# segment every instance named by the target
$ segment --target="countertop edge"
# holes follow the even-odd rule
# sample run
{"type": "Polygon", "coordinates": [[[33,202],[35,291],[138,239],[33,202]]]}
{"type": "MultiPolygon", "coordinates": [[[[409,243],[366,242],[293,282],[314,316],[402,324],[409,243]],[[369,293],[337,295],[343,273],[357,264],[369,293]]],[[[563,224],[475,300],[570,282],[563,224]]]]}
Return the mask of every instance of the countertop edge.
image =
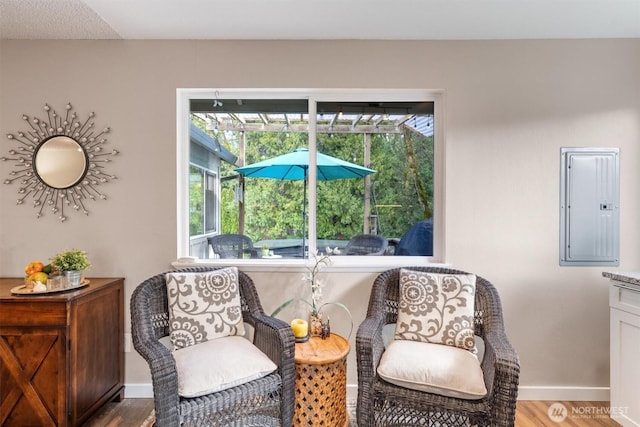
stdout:
{"type": "Polygon", "coordinates": [[[640,286],[640,272],[603,272],[602,275],[610,279],[627,284],[633,285],[640,286]]]}

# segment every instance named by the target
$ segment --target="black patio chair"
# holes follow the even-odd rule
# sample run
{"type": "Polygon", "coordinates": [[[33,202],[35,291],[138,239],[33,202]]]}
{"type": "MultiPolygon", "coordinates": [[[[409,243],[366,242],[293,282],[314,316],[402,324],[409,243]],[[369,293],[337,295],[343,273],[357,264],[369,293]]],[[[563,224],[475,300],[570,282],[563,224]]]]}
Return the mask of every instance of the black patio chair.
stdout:
{"type": "Polygon", "coordinates": [[[240,259],[245,258],[245,254],[248,254],[250,258],[259,258],[258,251],[254,247],[251,238],[242,234],[222,234],[214,236],[208,238],[208,242],[215,254],[216,254],[221,258],[235,258],[240,259]]]}
{"type": "Polygon", "coordinates": [[[345,255],[356,255],[367,256],[384,255],[388,244],[387,239],[379,235],[363,234],[354,237],[349,241],[345,249],[345,255]]]}

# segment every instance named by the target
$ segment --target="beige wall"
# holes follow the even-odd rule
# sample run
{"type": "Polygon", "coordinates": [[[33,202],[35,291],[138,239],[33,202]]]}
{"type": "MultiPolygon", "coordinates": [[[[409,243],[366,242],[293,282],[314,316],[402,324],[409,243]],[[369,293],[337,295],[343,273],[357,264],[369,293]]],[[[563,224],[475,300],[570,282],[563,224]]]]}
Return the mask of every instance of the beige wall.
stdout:
{"type": "MultiPolygon", "coordinates": [[[[638,183],[640,127],[640,40],[589,41],[385,42],[343,41],[322,42],[78,41],[0,41],[0,150],[4,156],[12,145],[4,135],[26,129],[21,114],[41,115],[44,102],[60,110],[70,101],[81,116],[95,110],[97,126],[111,126],[110,144],[123,153],[108,167],[119,179],[103,187],[109,200],[89,203],[90,216],[71,214],[68,223],[60,224],[51,214],[37,220],[32,206],[16,206],[17,185],[0,185],[0,276],[20,276],[24,264],[32,259],[45,259],[63,248],[78,247],[88,251],[94,264],[91,275],[126,277],[127,296],[142,279],[167,269],[176,255],[175,170],[176,88],[234,87],[239,88],[408,88],[445,90],[446,174],[446,262],[490,279],[501,292],[508,332],[521,358],[523,387],[567,387],[574,390],[608,387],[609,347],[607,281],[601,277],[602,267],[558,267],[559,151],[562,146],[619,146],[621,151],[621,270],[639,270],[638,183]]],[[[373,273],[359,272],[335,277],[329,298],[341,300],[351,308],[356,324],[362,320],[373,273]]],[[[267,310],[275,308],[284,295],[299,289],[299,273],[252,272],[267,310]]],[[[135,353],[127,353],[126,383],[148,383],[147,367],[135,353]]],[[[349,384],[356,384],[354,356],[350,356],[349,384]]],[[[1,180],[5,180],[12,166],[0,161],[1,180]]]]}

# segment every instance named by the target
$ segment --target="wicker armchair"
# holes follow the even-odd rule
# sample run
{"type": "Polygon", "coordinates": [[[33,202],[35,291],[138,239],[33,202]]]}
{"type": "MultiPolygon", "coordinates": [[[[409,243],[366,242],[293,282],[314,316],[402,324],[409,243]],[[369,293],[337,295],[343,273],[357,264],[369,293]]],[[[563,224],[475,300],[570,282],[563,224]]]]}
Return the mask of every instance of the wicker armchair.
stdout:
{"type": "Polygon", "coordinates": [[[208,238],[208,242],[211,246],[214,252],[221,258],[230,258],[241,259],[245,257],[245,254],[252,258],[259,258],[258,250],[254,248],[251,238],[242,234],[223,234],[214,236],[208,238]]]}
{"type": "MultiPolygon", "coordinates": [[[[279,367],[275,372],[265,377],[222,391],[194,398],[183,398],[178,395],[178,385],[175,360],[170,350],[158,340],[169,335],[168,308],[165,274],[159,274],[144,281],[134,290],[131,300],[132,335],[134,347],[149,364],[152,378],[156,421],[155,427],[196,426],[275,426],[288,427],[292,425],[294,394],[294,359],[295,343],[291,329],[285,322],[265,315],[253,282],[248,275],[238,271],[243,321],[254,328],[254,344],[279,367]]],[[[215,270],[210,267],[191,267],[179,271],[197,272],[215,270]]]]}
{"type": "Polygon", "coordinates": [[[388,245],[388,241],[383,236],[368,234],[363,234],[354,237],[349,241],[345,249],[345,255],[363,255],[367,256],[384,255],[388,245]]]}
{"type": "MultiPolygon", "coordinates": [[[[357,331],[356,342],[358,381],[357,420],[359,426],[373,427],[386,426],[467,426],[471,425],[501,427],[514,425],[516,402],[519,379],[519,360],[504,331],[501,303],[498,293],[491,283],[478,276],[476,281],[474,332],[484,340],[485,349],[481,366],[487,393],[481,400],[466,400],[402,388],[380,379],[376,371],[385,348],[382,336],[383,326],[396,323],[397,318],[400,268],[381,273],[374,282],[370,297],[367,316],[357,331]]],[[[408,269],[438,273],[463,274],[463,271],[429,267],[407,267],[408,269]]]]}

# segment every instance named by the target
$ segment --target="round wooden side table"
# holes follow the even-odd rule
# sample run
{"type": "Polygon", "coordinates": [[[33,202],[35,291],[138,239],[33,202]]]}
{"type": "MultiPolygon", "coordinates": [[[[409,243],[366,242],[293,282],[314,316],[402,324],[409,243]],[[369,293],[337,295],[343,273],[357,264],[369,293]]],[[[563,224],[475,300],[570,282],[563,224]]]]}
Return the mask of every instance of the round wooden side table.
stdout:
{"type": "Polygon", "coordinates": [[[293,425],[297,427],[324,426],[349,427],[349,421],[346,403],[346,357],[349,352],[349,342],[344,338],[333,333],[326,339],[311,337],[306,343],[295,343],[295,401],[293,425]]]}

